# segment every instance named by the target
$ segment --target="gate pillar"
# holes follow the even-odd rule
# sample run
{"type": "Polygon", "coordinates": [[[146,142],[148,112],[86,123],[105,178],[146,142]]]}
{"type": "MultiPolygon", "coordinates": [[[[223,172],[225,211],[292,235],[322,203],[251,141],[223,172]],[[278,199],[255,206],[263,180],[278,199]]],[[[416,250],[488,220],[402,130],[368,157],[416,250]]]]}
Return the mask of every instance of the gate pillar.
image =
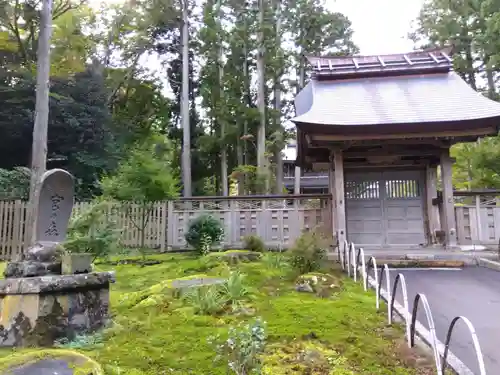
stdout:
{"type": "Polygon", "coordinates": [[[346,217],[344,181],[344,171],[343,154],[342,150],[334,150],[332,153],[333,158],[334,192],[334,198],[335,223],[338,242],[341,246],[347,237],[346,232],[346,217]]]}
{"type": "Polygon", "coordinates": [[[442,203],[443,213],[442,217],[443,219],[442,228],[445,234],[445,244],[446,248],[453,248],[457,246],[457,235],[455,213],[453,196],[452,173],[452,169],[453,159],[450,157],[449,148],[442,150],[440,161],[441,165],[442,191],[443,191],[443,205],[442,203]]]}

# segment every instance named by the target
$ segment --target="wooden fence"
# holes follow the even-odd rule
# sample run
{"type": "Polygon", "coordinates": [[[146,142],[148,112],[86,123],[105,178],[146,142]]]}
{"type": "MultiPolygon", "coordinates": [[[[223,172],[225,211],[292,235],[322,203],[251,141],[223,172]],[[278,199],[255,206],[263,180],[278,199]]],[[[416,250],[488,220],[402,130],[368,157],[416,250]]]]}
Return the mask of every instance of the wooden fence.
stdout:
{"type": "MultiPolygon", "coordinates": [[[[331,233],[331,200],[327,194],[321,195],[304,195],[232,197],[215,197],[183,199],[156,203],[148,214],[144,232],[144,246],[163,251],[183,249],[187,248],[184,237],[189,221],[201,214],[211,214],[220,220],[225,230],[222,246],[226,248],[242,248],[242,237],[251,234],[258,234],[268,247],[285,248],[290,246],[303,230],[318,227],[331,233]]],[[[457,232],[459,245],[477,244],[492,246],[498,246],[500,239],[500,190],[489,192],[455,192],[457,232]]],[[[21,201],[0,201],[0,258],[10,259],[22,250],[26,210],[26,203],[21,201]]],[[[141,243],[141,228],[142,213],[139,205],[129,205],[127,211],[121,206],[110,207],[107,217],[114,219],[122,230],[122,245],[126,247],[139,247],[141,243]]],[[[89,207],[89,203],[76,203],[73,209],[73,217],[89,207]]]]}
{"type": "MultiPolygon", "coordinates": [[[[152,210],[145,215],[146,221],[144,232],[144,247],[165,251],[183,249],[187,248],[184,236],[189,222],[201,214],[210,214],[219,219],[223,225],[225,234],[222,244],[223,248],[242,248],[242,237],[252,234],[259,235],[268,247],[281,248],[288,248],[304,229],[319,227],[331,232],[331,220],[330,197],[326,195],[303,195],[299,196],[287,195],[283,196],[195,198],[154,203],[152,210]]],[[[22,250],[26,210],[26,203],[21,201],[0,201],[0,258],[11,259],[22,250]]],[[[117,222],[119,228],[122,228],[122,245],[126,247],[140,247],[141,241],[143,212],[138,204],[126,207],[116,205],[110,208],[107,216],[117,222]]],[[[89,203],[76,203],[73,209],[73,217],[89,207],[89,203]]]]}
{"type": "Polygon", "coordinates": [[[474,245],[499,246],[500,242],[500,191],[484,191],[482,192],[465,192],[455,193],[455,211],[456,215],[458,243],[461,245],[474,245]]]}

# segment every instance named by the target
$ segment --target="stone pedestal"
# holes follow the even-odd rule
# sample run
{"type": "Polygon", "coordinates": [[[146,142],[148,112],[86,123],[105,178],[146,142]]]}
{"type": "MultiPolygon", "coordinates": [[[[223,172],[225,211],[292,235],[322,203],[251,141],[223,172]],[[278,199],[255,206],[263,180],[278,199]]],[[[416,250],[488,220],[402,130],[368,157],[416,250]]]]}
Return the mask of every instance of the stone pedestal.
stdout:
{"type": "Polygon", "coordinates": [[[109,272],[72,275],[57,275],[34,277],[5,279],[0,281],[0,346],[52,346],[55,340],[62,338],[72,339],[75,335],[94,331],[106,324],[108,318],[109,300],[109,284],[114,282],[114,273],[109,272]]]}

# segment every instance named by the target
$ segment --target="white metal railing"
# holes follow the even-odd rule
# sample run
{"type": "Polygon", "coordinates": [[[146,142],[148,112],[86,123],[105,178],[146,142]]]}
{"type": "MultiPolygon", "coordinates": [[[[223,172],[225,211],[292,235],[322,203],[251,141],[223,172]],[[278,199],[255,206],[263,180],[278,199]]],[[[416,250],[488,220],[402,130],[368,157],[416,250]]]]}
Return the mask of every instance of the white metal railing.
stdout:
{"type": "Polygon", "coordinates": [[[380,306],[380,300],[384,278],[386,282],[386,300],[388,308],[388,323],[390,326],[393,322],[393,314],[396,297],[397,286],[401,285],[403,300],[403,307],[402,316],[405,326],[407,345],[411,348],[415,346],[415,341],[418,307],[422,304],[425,312],[430,334],[429,345],[432,347],[437,375],[443,375],[448,365],[448,356],[450,352],[449,348],[453,332],[457,322],[461,320],[465,323],[472,338],[473,345],[478,361],[479,373],[476,375],[486,375],[484,360],[477,335],[472,324],[466,317],[460,316],[455,317],[451,322],[448,328],[446,339],[444,346],[444,350],[439,350],[439,341],[437,338],[432,312],[429,304],[425,295],[419,292],[415,297],[412,311],[410,314],[408,299],[408,294],[404,274],[397,273],[391,293],[391,283],[388,264],[386,264],[381,268],[379,274],[375,257],[370,257],[367,263],[365,260],[364,250],[360,248],[356,251],[355,244],[345,241],[341,247],[340,243],[337,249],[339,262],[350,278],[351,274],[356,283],[359,271],[363,280],[364,291],[368,290],[370,276],[368,275],[369,270],[373,268],[373,273],[374,279],[370,284],[375,288],[376,296],[376,309],[379,310],[380,306]]]}

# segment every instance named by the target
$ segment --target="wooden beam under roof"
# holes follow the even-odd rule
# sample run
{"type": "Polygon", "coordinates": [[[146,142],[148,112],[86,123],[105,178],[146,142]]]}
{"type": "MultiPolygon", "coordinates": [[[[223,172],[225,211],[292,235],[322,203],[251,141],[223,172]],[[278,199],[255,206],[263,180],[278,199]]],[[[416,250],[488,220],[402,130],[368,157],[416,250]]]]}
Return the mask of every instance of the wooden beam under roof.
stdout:
{"type": "Polygon", "coordinates": [[[445,139],[452,140],[453,138],[457,138],[470,136],[474,137],[481,136],[495,135],[498,133],[496,127],[485,127],[485,128],[465,130],[447,131],[442,131],[422,133],[414,136],[411,134],[405,133],[395,134],[397,133],[389,134],[314,134],[310,134],[311,138],[311,141],[329,141],[334,142],[347,141],[370,140],[393,140],[397,139],[400,140],[416,138],[423,139],[427,138],[428,139],[445,139]]]}

